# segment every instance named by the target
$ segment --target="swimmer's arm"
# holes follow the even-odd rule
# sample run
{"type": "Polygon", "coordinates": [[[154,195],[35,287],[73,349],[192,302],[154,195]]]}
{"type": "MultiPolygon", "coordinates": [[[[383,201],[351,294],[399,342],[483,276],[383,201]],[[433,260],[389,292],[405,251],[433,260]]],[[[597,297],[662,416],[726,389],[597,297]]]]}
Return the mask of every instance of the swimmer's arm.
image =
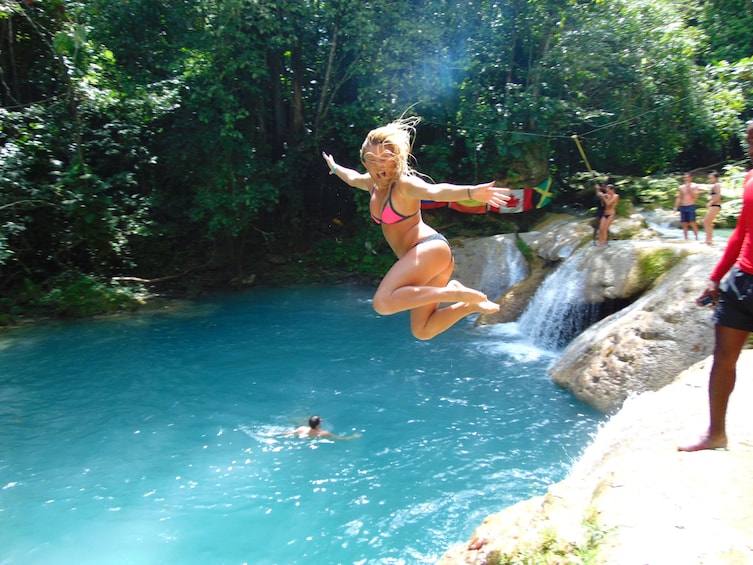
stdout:
{"type": "Polygon", "coordinates": [[[308,433],[308,428],[306,427],[300,427],[292,431],[280,432],[274,435],[279,436],[290,436],[295,435],[304,434],[308,433]]]}
{"type": "Polygon", "coordinates": [[[476,185],[458,185],[450,183],[431,184],[416,176],[411,176],[402,178],[404,189],[409,196],[418,199],[432,200],[440,202],[454,202],[471,199],[498,207],[503,206],[505,202],[509,200],[510,196],[506,194],[510,189],[494,186],[495,181],[476,185]]]}
{"type": "Polygon", "coordinates": [[[362,435],[357,433],[350,436],[339,436],[335,434],[328,432],[324,431],[319,434],[319,437],[325,437],[329,439],[335,440],[346,441],[360,438],[362,435]]]}
{"type": "Polygon", "coordinates": [[[342,181],[355,188],[368,191],[373,183],[369,175],[337,164],[332,156],[332,155],[322,152],[322,156],[327,164],[330,173],[336,176],[342,181]]]}

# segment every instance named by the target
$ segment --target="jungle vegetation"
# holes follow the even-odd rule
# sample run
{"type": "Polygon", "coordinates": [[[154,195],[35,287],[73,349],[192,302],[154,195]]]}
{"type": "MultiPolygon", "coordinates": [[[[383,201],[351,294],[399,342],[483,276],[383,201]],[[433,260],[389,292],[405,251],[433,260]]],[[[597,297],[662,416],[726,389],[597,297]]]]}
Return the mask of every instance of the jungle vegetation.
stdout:
{"type": "MultiPolygon", "coordinates": [[[[551,173],[562,205],[577,199],[568,177],[585,169],[641,177],[746,164],[740,142],[745,121],[753,116],[753,6],[749,0],[507,0],[485,2],[434,0],[86,0],[0,0],[0,319],[7,321],[30,311],[66,315],[121,308],[131,303],[119,289],[135,282],[155,290],[165,284],[186,294],[217,285],[241,285],[250,282],[299,283],[347,274],[377,275],[392,261],[379,233],[364,217],[366,202],[328,175],[320,151],[331,152],[342,163],[356,168],[359,145],[368,130],[407,113],[422,117],[414,150],[418,169],[435,179],[469,183],[493,178],[510,187],[532,186],[551,173]],[[582,143],[589,165],[577,149],[573,135],[582,143]]],[[[523,228],[534,216],[527,213],[513,217],[441,217],[440,222],[464,229],[497,233],[523,228]]]]}

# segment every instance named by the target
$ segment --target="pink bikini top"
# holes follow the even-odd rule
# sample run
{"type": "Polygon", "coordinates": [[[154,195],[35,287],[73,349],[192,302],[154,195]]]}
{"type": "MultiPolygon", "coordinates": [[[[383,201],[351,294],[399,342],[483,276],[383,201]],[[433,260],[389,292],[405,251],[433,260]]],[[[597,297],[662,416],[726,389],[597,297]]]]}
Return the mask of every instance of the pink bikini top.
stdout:
{"type": "MultiPolygon", "coordinates": [[[[403,215],[395,210],[392,203],[392,192],[395,185],[394,182],[390,187],[388,195],[381,212],[381,217],[378,217],[371,213],[372,218],[376,224],[395,224],[401,222],[414,216],[419,212],[417,211],[409,215],[403,215]]],[[[376,189],[376,185],[374,185],[371,191],[371,195],[376,189]]]]}

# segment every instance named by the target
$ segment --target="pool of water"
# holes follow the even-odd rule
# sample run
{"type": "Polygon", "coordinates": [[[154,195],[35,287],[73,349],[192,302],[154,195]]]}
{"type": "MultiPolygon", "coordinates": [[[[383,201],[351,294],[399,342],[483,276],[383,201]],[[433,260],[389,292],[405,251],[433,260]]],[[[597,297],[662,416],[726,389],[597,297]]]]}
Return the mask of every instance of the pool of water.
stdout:
{"type": "Polygon", "coordinates": [[[69,323],[52,323],[9,332],[0,339],[0,563],[152,564],[434,563],[451,544],[465,540],[486,515],[546,490],[548,485],[562,479],[604,419],[551,383],[545,371],[558,354],[534,348],[518,332],[515,324],[479,327],[465,321],[430,342],[417,342],[409,333],[407,313],[384,318],[372,312],[369,289],[330,287],[252,291],[206,299],[163,311],[69,323]],[[322,415],[324,428],[341,435],[362,434],[352,441],[309,440],[278,435],[303,424],[314,413],[322,415]]]}

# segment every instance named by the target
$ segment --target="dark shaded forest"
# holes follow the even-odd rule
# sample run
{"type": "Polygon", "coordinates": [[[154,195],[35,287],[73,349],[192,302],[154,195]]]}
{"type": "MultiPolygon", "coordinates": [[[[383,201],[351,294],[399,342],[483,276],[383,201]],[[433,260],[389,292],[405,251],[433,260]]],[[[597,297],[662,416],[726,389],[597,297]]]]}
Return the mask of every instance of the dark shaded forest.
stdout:
{"type": "MultiPolygon", "coordinates": [[[[741,141],[745,121],[753,117],[753,4],[747,0],[503,0],[498,2],[291,0],[166,0],[0,1],[0,318],[6,323],[25,314],[85,315],[131,305],[133,287],[193,294],[208,288],[242,286],[251,282],[286,284],[351,277],[378,277],[392,260],[380,234],[365,218],[366,202],[328,175],[320,154],[325,149],[347,166],[358,167],[358,148],[368,130],[405,114],[421,116],[414,149],[418,169],[433,179],[469,183],[495,178],[501,186],[531,187],[551,174],[557,191],[556,206],[578,200],[567,178],[588,168],[608,174],[643,176],[743,164],[741,141]],[[578,151],[573,135],[582,143],[588,163],[578,151]]],[[[437,217],[440,226],[480,233],[500,233],[524,228],[536,219],[535,213],[480,218],[456,214],[437,217]]]]}

